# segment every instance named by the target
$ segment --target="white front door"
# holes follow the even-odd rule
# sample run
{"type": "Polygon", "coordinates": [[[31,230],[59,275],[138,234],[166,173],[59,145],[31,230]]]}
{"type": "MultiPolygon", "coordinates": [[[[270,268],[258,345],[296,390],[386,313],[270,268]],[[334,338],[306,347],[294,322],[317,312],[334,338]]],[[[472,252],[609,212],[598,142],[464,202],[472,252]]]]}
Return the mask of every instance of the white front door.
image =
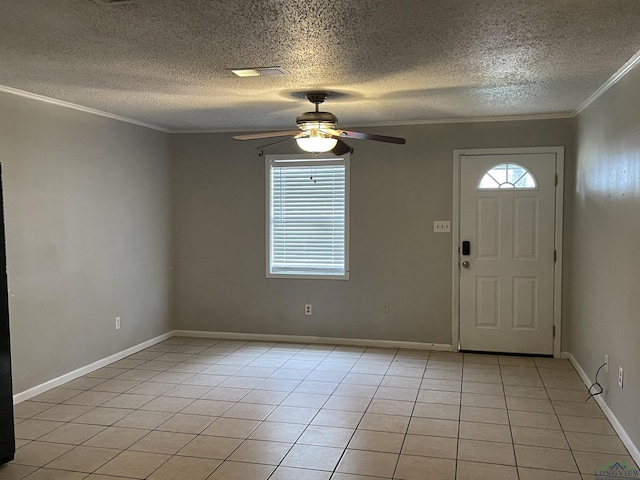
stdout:
{"type": "Polygon", "coordinates": [[[556,153],[524,153],[497,155],[461,155],[460,160],[460,217],[459,228],[460,250],[459,290],[460,308],[460,350],[533,354],[553,354],[554,338],[554,285],[556,153]]]}

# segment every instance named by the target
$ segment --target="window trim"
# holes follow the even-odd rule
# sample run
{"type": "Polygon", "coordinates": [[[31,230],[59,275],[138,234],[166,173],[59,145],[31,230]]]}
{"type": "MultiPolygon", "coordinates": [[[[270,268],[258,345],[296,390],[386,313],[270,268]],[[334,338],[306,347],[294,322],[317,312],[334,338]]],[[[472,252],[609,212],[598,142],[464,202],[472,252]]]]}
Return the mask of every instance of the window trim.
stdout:
{"type": "Polygon", "coordinates": [[[265,242],[266,260],[265,264],[266,278],[287,279],[337,280],[349,280],[350,272],[349,262],[350,252],[350,153],[338,156],[328,153],[326,154],[273,154],[265,155],[265,242]],[[344,263],[345,273],[341,275],[277,273],[271,273],[271,179],[271,168],[272,162],[293,162],[297,160],[296,165],[306,166],[318,164],[345,164],[345,200],[344,263]]]}

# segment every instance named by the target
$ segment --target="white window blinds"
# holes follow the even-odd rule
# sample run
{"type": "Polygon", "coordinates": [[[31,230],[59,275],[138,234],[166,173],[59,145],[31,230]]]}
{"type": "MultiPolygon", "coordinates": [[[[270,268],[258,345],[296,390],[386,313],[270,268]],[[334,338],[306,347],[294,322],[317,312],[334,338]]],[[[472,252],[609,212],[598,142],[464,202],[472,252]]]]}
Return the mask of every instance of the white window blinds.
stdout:
{"type": "Polygon", "coordinates": [[[348,278],[347,246],[348,242],[348,158],[291,158],[268,156],[268,192],[269,196],[268,217],[268,276],[305,276],[339,278],[348,278]]]}

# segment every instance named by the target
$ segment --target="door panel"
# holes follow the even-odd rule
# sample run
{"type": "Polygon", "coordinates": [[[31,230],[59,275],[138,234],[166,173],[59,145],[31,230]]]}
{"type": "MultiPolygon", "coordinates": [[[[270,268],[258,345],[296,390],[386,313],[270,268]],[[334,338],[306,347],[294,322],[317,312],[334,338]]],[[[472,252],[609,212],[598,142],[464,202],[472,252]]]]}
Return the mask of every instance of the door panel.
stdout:
{"type": "Polygon", "coordinates": [[[500,251],[500,231],[501,227],[500,222],[500,207],[499,198],[496,197],[492,198],[479,198],[477,204],[478,216],[476,241],[478,252],[478,258],[488,260],[498,260],[500,251]]]}
{"type": "Polygon", "coordinates": [[[515,225],[514,234],[514,259],[523,259],[537,260],[538,220],[538,199],[531,197],[514,198],[514,221],[515,225]]]}
{"type": "Polygon", "coordinates": [[[476,277],[476,327],[485,328],[500,328],[500,278],[496,277],[476,277]]]}
{"type": "Polygon", "coordinates": [[[537,294],[537,279],[530,277],[528,278],[518,277],[513,278],[513,329],[531,329],[535,330],[537,326],[537,305],[538,301],[537,294]]]}
{"type": "Polygon", "coordinates": [[[544,154],[485,155],[462,156],[460,163],[460,241],[471,241],[470,255],[459,258],[469,268],[460,268],[460,348],[466,350],[539,354],[553,354],[554,257],[555,219],[555,187],[556,157],[554,153],[544,154]],[[536,181],[517,182],[520,172],[528,172],[536,181]],[[497,182],[485,181],[487,172],[493,173],[497,182]],[[497,165],[512,164],[511,172],[507,166],[502,173],[497,165]],[[483,186],[495,184],[495,188],[480,188],[481,180],[483,186]],[[514,183],[502,183],[505,179],[514,183]]]}

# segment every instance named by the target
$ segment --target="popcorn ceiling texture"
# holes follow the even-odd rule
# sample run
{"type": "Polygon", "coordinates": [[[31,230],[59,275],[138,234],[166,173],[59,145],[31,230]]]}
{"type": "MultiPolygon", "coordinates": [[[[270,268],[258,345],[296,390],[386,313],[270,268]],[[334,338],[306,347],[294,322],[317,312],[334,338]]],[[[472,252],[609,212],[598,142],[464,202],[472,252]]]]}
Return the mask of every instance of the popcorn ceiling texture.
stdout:
{"type": "Polygon", "coordinates": [[[147,122],[173,130],[233,130],[293,127],[296,115],[312,107],[292,94],[299,91],[323,89],[345,93],[323,107],[337,115],[342,126],[461,118],[572,112],[640,49],[640,2],[636,0],[409,0],[381,1],[353,0],[338,2],[310,0],[139,0],[133,4],[101,6],[93,0],[22,0],[0,2],[0,84],[147,122]],[[290,76],[236,78],[224,69],[276,65],[286,68],[290,76]]]}

